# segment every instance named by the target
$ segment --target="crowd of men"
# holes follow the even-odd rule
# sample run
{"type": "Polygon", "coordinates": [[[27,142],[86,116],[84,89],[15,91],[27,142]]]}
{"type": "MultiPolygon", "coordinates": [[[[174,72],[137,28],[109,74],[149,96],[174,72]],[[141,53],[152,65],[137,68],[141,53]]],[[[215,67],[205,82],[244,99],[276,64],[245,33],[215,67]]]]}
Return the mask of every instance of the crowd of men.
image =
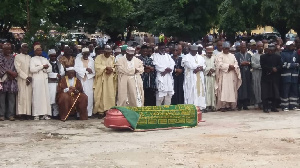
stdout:
{"type": "MultiPolygon", "coordinates": [[[[232,47],[228,41],[220,40],[215,46],[211,43],[205,44],[205,48],[200,44],[190,44],[185,42],[171,43],[167,45],[163,42],[156,44],[143,43],[134,47],[124,44],[114,48],[110,45],[100,48],[92,44],[87,47],[76,46],[76,50],[68,46],[64,46],[61,51],[51,49],[44,55],[40,43],[34,45],[33,57],[28,54],[28,46],[25,42],[21,45],[20,54],[13,54],[11,44],[7,43],[3,44],[0,54],[0,121],[7,119],[14,121],[16,116],[21,119],[27,119],[33,116],[34,120],[57,118],[64,121],[71,115],[75,115],[78,119],[85,120],[93,116],[103,118],[107,110],[115,106],[137,106],[135,107],[186,104],[192,104],[198,107],[204,112],[219,110],[223,112],[236,110],[247,110],[250,105],[267,113],[271,111],[278,112],[277,107],[281,107],[283,111],[298,110],[299,97],[298,92],[299,57],[293,41],[289,41],[284,45],[281,40],[274,44],[267,41],[257,41],[251,40],[249,44],[239,40],[232,47]]],[[[300,46],[300,41],[296,40],[296,46],[300,46]]]]}

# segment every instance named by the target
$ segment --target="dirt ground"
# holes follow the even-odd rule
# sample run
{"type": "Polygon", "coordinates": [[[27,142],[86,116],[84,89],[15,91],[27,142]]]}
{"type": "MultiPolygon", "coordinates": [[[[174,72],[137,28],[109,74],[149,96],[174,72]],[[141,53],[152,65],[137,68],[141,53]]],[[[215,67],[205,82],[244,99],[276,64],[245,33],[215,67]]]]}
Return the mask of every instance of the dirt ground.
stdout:
{"type": "Polygon", "coordinates": [[[203,118],[206,122],[200,123],[198,127],[181,129],[144,132],[117,131],[106,128],[102,125],[103,120],[93,119],[86,121],[77,121],[75,120],[63,122],[57,120],[43,121],[18,121],[12,122],[8,121],[0,122],[0,168],[13,167],[17,168],[32,167],[41,167],[46,168],[58,167],[83,168],[87,167],[112,168],[164,168],[168,167],[175,168],[239,168],[250,167],[265,168],[269,167],[276,168],[300,168],[300,112],[292,111],[266,114],[259,111],[236,111],[224,113],[219,112],[203,114],[203,118]]]}

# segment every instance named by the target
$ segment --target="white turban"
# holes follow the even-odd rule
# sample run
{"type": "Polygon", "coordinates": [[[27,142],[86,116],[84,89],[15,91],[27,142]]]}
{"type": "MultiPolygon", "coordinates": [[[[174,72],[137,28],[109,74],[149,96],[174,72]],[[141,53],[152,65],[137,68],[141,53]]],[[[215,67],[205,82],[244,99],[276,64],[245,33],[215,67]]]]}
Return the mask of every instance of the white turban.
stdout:
{"type": "Polygon", "coordinates": [[[70,67],[66,68],[66,71],[75,71],[75,68],[73,67],[70,67]]]}

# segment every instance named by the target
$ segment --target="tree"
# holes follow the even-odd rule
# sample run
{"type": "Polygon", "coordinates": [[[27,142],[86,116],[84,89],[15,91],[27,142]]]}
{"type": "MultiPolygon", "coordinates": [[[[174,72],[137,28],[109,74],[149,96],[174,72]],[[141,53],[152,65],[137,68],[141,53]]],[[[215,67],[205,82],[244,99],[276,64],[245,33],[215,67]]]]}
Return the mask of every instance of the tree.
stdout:
{"type": "Polygon", "coordinates": [[[259,1],[255,0],[224,0],[221,4],[219,8],[220,16],[219,28],[225,32],[226,32],[227,36],[228,37],[230,42],[233,43],[234,42],[234,38],[237,32],[248,32],[254,29],[259,25],[262,25],[261,18],[258,10],[260,5],[261,5],[259,1]]]}
{"type": "Polygon", "coordinates": [[[285,36],[291,28],[291,26],[287,23],[289,23],[289,19],[291,19],[293,13],[292,8],[293,10],[293,3],[292,5],[291,1],[279,0],[263,0],[261,6],[261,16],[265,24],[272,26],[280,33],[282,39],[285,41],[285,36]]]}
{"type": "Polygon", "coordinates": [[[300,24],[298,20],[300,19],[300,2],[297,0],[288,0],[290,1],[282,0],[228,0],[224,0],[221,4],[219,10],[221,16],[220,21],[220,29],[221,29],[230,34],[234,34],[235,32],[242,31],[242,32],[256,28],[258,26],[264,26],[268,25],[274,27],[280,34],[282,39],[285,40],[285,36],[288,31],[292,28],[298,32],[300,32],[300,24]]]}
{"type": "Polygon", "coordinates": [[[138,25],[141,30],[147,30],[152,33],[157,34],[161,32],[165,33],[168,36],[176,36],[182,39],[187,40],[194,39],[192,40],[197,40],[207,34],[211,28],[215,26],[219,16],[217,11],[220,0],[209,0],[211,1],[203,0],[140,0],[139,8],[142,12],[143,18],[142,22],[138,25]]]}
{"type": "Polygon", "coordinates": [[[50,21],[68,29],[73,29],[77,27],[84,27],[85,31],[90,33],[94,33],[98,29],[113,35],[112,36],[116,35],[120,33],[123,33],[126,27],[126,16],[133,10],[132,5],[132,1],[128,0],[62,0],[54,7],[64,7],[64,10],[57,10],[51,13],[48,13],[48,17],[50,21]]]}
{"type": "MultiPolygon", "coordinates": [[[[291,0],[287,1],[276,1],[277,5],[277,6],[272,8],[273,9],[272,14],[271,16],[276,19],[278,17],[275,12],[280,12],[281,15],[281,10],[283,10],[285,14],[282,14],[286,16],[281,19],[286,19],[287,23],[287,27],[288,29],[291,28],[295,30],[298,34],[299,37],[300,33],[300,25],[299,21],[300,17],[300,1],[296,0],[291,0]],[[279,5],[280,3],[281,7],[278,7],[278,3],[279,5]]],[[[273,1],[269,3],[273,3],[273,5],[275,5],[273,1]]]]}
{"type": "Polygon", "coordinates": [[[4,0],[1,2],[0,9],[0,37],[6,37],[8,33],[10,28],[14,25],[15,26],[19,26],[24,28],[24,27],[26,24],[26,20],[25,5],[24,3],[17,0],[4,0]],[[20,12],[18,15],[12,12],[20,12]]]}

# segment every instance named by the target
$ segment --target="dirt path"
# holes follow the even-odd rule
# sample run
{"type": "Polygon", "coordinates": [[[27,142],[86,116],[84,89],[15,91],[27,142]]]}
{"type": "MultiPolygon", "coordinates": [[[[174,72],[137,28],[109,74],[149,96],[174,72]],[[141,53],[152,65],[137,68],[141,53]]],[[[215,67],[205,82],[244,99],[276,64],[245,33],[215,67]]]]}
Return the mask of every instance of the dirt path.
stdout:
{"type": "Polygon", "coordinates": [[[285,112],[265,114],[259,111],[237,112],[226,113],[206,113],[203,117],[206,122],[200,123],[200,127],[182,129],[145,132],[115,131],[104,127],[101,120],[94,119],[87,121],[74,121],[62,122],[54,120],[48,121],[17,121],[13,122],[5,121],[0,123],[0,162],[1,168],[6,167],[13,167],[17,168],[30,167],[73,167],[130,168],[155,168],[159,167],[164,168],[168,167],[175,168],[229,168],[233,167],[237,168],[250,167],[264,168],[268,167],[277,168],[300,168],[300,112],[285,112]]]}

